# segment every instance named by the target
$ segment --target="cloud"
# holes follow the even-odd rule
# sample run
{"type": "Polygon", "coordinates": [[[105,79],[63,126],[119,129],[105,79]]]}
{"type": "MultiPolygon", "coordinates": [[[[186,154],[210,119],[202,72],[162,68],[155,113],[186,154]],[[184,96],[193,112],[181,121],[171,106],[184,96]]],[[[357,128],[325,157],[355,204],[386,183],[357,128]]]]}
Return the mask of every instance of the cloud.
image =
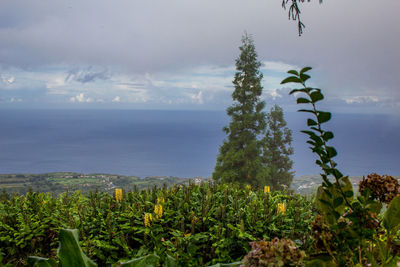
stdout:
{"type": "Polygon", "coordinates": [[[9,85],[9,84],[13,84],[15,81],[15,77],[11,75],[3,75],[5,74],[1,75],[1,79],[3,83],[9,85]]]}
{"type": "Polygon", "coordinates": [[[272,98],[274,100],[277,98],[282,98],[282,96],[278,91],[278,89],[275,89],[267,91],[267,95],[268,93],[272,98]]]}
{"type": "Polygon", "coordinates": [[[358,103],[356,104],[367,103],[374,103],[379,102],[379,98],[375,96],[354,96],[356,97],[352,97],[346,98],[344,99],[347,104],[351,104],[358,103]]]}
{"type": "Polygon", "coordinates": [[[285,73],[289,70],[295,69],[299,69],[299,67],[295,65],[288,64],[280,61],[263,61],[262,63],[261,70],[266,71],[270,71],[281,72],[285,73]]]}
{"type": "Polygon", "coordinates": [[[11,103],[17,102],[21,102],[24,100],[21,98],[15,98],[13,97],[9,99],[8,102],[11,103]]]}
{"type": "Polygon", "coordinates": [[[186,1],[182,0],[126,1],[111,2],[106,0],[26,2],[22,5],[13,0],[1,0],[0,5],[0,71],[8,70],[10,77],[1,79],[2,89],[34,90],[30,88],[47,88],[52,97],[65,100],[83,93],[95,99],[112,99],[116,94],[126,102],[143,101],[156,107],[158,103],[191,103],[194,84],[196,90],[202,90],[204,104],[229,101],[229,94],[232,90],[231,82],[235,71],[234,63],[239,54],[240,38],[245,29],[253,35],[256,47],[265,77],[263,82],[265,90],[273,94],[279,85],[280,74],[284,74],[288,69],[298,69],[304,66],[313,66],[312,79],[318,87],[323,88],[330,98],[348,99],[353,104],[366,100],[361,97],[375,96],[382,102],[385,96],[391,98],[393,107],[400,107],[400,74],[400,54],[398,50],[400,43],[400,17],[396,13],[399,8],[399,0],[387,0],[384,5],[378,1],[365,1],[361,10],[358,2],[345,0],[327,1],[320,5],[316,2],[304,3],[302,10],[303,21],[307,27],[300,38],[297,34],[296,22],[287,20],[287,11],[283,10],[279,2],[267,1],[221,0],[186,1]],[[123,76],[132,78],[119,79],[123,76]],[[20,73],[15,69],[26,71],[20,73]]]}
{"type": "Polygon", "coordinates": [[[110,76],[107,70],[98,71],[94,71],[91,66],[86,69],[82,70],[77,69],[73,69],[68,72],[68,74],[65,79],[65,82],[74,81],[76,81],[84,84],[85,83],[93,82],[97,80],[106,80],[110,78],[110,76]]]}
{"type": "Polygon", "coordinates": [[[191,94],[190,93],[190,98],[192,99],[194,103],[202,104],[204,103],[203,98],[203,92],[201,90],[196,94],[197,93],[191,94]]]}
{"type": "Polygon", "coordinates": [[[113,100],[112,101],[112,102],[117,103],[121,101],[120,96],[115,96],[113,100]]]}
{"type": "Polygon", "coordinates": [[[88,97],[85,97],[84,93],[81,93],[75,96],[76,97],[71,97],[69,100],[70,102],[75,103],[75,102],[80,103],[88,103],[93,102],[93,99],[88,97]]]}

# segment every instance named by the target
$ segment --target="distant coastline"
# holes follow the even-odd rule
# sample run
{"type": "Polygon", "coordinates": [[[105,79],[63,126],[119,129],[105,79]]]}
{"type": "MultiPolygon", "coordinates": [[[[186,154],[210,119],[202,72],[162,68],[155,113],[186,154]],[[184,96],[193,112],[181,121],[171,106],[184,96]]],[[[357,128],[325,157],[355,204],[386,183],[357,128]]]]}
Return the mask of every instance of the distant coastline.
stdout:
{"type": "MultiPolygon", "coordinates": [[[[122,188],[126,190],[140,190],[153,187],[154,186],[161,187],[165,186],[169,187],[175,184],[188,184],[189,182],[200,183],[212,179],[209,177],[186,177],[186,178],[170,176],[150,176],[142,178],[135,176],[129,176],[116,174],[98,173],[91,173],[87,174],[72,172],[49,172],[51,173],[33,174],[0,174],[0,189],[10,193],[19,193],[24,194],[30,190],[43,192],[60,193],[67,191],[73,191],[78,190],[84,192],[88,192],[94,190],[98,190],[107,192],[111,192],[116,188],[122,188]]],[[[293,181],[291,187],[296,193],[305,194],[309,194],[315,192],[317,187],[321,184],[321,177],[318,174],[314,175],[307,175],[296,177],[293,181]]],[[[350,180],[354,188],[357,189],[360,182],[364,176],[349,176],[350,180]]],[[[396,175],[395,178],[400,179],[396,175]]]]}

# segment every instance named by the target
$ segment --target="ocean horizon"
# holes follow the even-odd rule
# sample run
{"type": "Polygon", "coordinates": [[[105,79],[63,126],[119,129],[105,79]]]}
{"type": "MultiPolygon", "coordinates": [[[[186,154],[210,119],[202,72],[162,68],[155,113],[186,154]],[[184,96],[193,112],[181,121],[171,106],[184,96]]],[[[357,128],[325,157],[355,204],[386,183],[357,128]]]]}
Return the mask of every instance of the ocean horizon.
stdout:
{"type": "MultiPolygon", "coordinates": [[[[105,173],[140,176],[210,177],[214,168],[219,148],[225,136],[221,128],[229,123],[229,119],[224,111],[184,111],[142,110],[15,110],[7,109],[0,112],[0,173],[37,173],[56,172],[105,173]]],[[[400,176],[400,168],[398,150],[400,143],[398,136],[400,125],[398,118],[389,115],[345,114],[333,114],[332,121],[326,124],[326,129],[333,131],[336,137],[330,143],[338,150],[338,156],[334,158],[344,175],[358,176],[367,175],[374,172],[396,176],[400,176]]],[[[306,144],[307,136],[299,131],[305,129],[306,114],[287,111],[285,118],[292,132],[294,152],[293,156],[295,176],[313,175],[321,172],[314,163],[316,158],[306,144]]]]}

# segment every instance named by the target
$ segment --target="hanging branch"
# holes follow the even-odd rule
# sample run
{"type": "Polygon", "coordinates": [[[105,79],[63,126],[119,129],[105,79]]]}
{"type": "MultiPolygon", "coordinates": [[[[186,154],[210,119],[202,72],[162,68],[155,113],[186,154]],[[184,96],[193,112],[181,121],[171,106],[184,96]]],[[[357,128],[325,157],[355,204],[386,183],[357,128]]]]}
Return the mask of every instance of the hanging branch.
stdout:
{"type": "MultiPolygon", "coordinates": [[[[295,21],[298,21],[298,28],[299,35],[300,37],[303,32],[304,27],[305,29],[305,25],[306,24],[302,23],[300,16],[301,12],[299,7],[298,4],[299,2],[303,3],[306,1],[304,0],[282,0],[282,6],[286,11],[286,6],[287,6],[289,1],[291,1],[291,2],[288,13],[288,18],[295,21]]],[[[322,1],[323,0],[319,0],[320,5],[322,1]]],[[[307,2],[310,2],[310,0],[307,0],[307,2]]]]}

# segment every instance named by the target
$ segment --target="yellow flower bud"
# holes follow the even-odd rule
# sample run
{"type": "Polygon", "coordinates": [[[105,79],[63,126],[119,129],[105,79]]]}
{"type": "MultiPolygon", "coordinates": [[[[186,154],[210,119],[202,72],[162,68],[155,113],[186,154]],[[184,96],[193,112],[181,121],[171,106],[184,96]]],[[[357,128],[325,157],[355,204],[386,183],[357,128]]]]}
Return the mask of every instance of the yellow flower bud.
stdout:
{"type": "Polygon", "coordinates": [[[285,214],[286,210],[285,203],[278,203],[277,206],[277,212],[280,213],[285,214]]]}
{"type": "Polygon", "coordinates": [[[270,186],[264,186],[264,193],[270,193],[270,186]]]}
{"type": "Polygon", "coordinates": [[[145,213],[144,218],[144,225],[145,227],[149,227],[151,226],[150,222],[154,220],[153,219],[152,214],[148,213],[145,213]]]}
{"type": "Polygon", "coordinates": [[[118,201],[122,201],[123,195],[122,189],[115,189],[115,200],[118,201]]]}
{"type": "Polygon", "coordinates": [[[163,206],[160,204],[156,204],[154,208],[154,213],[156,214],[156,218],[159,219],[162,217],[163,213],[163,206]]]}

